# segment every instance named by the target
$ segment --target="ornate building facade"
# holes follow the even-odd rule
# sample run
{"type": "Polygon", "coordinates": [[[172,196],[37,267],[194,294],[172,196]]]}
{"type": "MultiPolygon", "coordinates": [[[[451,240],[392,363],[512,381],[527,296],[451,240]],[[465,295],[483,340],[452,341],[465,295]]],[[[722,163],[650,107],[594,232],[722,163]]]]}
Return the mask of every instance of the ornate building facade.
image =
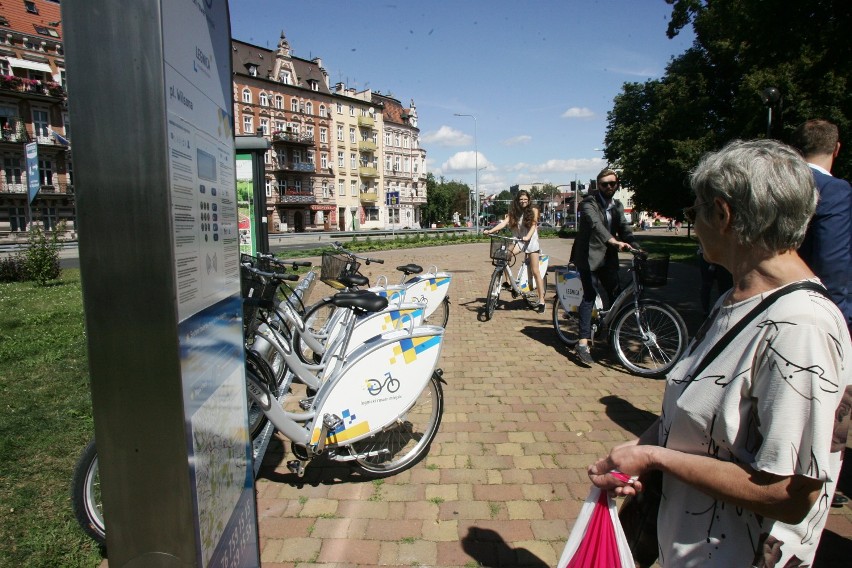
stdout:
{"type": "Polygon", "coordinates": [[[62,221],[67,221],[66,229],[74,230],[75,205],[69,143],[70,136],[65,89],[65,69],[59,1],[29,0],[25,2],[6,2],[0,6],[0,161],[2,165],[0,176],[0,241],[26,241],[26,230],[34,223],[51,231],[62,221]],[[26,146],[35,142],[37,170],[29,172],[38,178],[38,191],[33,200],[29,200],[26,146]]]}

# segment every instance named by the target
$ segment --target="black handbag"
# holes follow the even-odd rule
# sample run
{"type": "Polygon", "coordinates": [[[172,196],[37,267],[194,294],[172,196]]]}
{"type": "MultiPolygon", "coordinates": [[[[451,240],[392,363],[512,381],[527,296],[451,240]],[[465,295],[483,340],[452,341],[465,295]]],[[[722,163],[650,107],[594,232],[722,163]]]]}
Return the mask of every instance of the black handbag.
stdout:
{"type": "MultiPolygon", "coordinates": [[[[655,562],[659,553],[659,545],[657,537],[657,519],[662,496],[662,471],[652,470],[638,477],[643,487],[643,492],[625,498],[619,513],[619,518],[637,568],[647,568],[655,562]]],[[[731,342],[748,324],[782,296],[801,289],[811,290],[831,299],[824,287],[814,282],[801,281],[779,289],[766,297],[722,337],[707,353],[696,367],[689,372],[692,378],[697,377],[731,342]]]]}

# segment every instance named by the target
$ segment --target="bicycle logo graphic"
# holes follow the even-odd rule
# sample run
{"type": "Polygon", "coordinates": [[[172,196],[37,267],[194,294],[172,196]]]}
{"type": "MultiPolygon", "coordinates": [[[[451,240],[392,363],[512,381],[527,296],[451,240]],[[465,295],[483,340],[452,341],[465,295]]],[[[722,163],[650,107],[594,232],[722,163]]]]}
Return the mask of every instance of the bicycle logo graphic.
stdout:
{"type": "Polygon", "coordinates": [[[372,396],[376,396],[382,393],[386,386],[389,393],[394,393],[399,389],[400,381],[391,376],[390,371],[384,374],[385,380],[383,381],[376,379],[369,379],[367,382],[367,390],[372,396]]]}

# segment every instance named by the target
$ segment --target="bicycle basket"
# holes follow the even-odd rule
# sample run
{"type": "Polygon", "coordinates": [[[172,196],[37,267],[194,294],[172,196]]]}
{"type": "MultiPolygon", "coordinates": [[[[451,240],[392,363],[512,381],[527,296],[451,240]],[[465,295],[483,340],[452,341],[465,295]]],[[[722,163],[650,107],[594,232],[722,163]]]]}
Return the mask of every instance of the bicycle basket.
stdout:
{"type": "Polygon", "coordinates": [[[333,288],[340,289],[347,287],[339,281],[341,277],[357,273],[360,267],[360,263],[347,256],[335,254],[330,252],[323,252],[320,276],[320,280],[333,288]]]}
{"type": "Polygon", "coordinates": [[[504,261],[509,261],[513,255],[514,240],[508,238],[496,236],[492,236],[491,239],[490,255],[493,260],[504,261]]]}
{"type": "Polygon", "coordinates": [[[259,319],[257,316],[259,309],[272,309],[274,305],[275,294],[277,287],[276,283],[265,279],[255,274],[248,270],[244,269],[241,272],[241,294],[243,299],[251,299],[251,302],[243,302],[243,322],[246,333],[253,332],[257,327],[259,323],[259,319]]]}
{"type": "Polygon", "coordinates": [[[649,254],[647,258],[643,259],[639,258],[636,266],[640,282],[646,287],[660,287],[666,285],[668,276],[668,270],[670,254],[649,254]]]}

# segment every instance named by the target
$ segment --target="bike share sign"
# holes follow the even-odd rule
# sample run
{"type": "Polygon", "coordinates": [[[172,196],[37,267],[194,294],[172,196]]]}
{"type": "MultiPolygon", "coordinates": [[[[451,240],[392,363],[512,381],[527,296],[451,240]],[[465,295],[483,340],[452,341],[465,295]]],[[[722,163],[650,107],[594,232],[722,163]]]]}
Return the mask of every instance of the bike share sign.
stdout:
{"type": "Polygon", "coordinates": [[[174,262],[186,434],[200,566],[250,567],[259,565],[257,554],[257,521],[246,406],[239,269],[239,240],[232,105],[229,16],[226,1],[162,2],[169,168],[174,262]]]}

